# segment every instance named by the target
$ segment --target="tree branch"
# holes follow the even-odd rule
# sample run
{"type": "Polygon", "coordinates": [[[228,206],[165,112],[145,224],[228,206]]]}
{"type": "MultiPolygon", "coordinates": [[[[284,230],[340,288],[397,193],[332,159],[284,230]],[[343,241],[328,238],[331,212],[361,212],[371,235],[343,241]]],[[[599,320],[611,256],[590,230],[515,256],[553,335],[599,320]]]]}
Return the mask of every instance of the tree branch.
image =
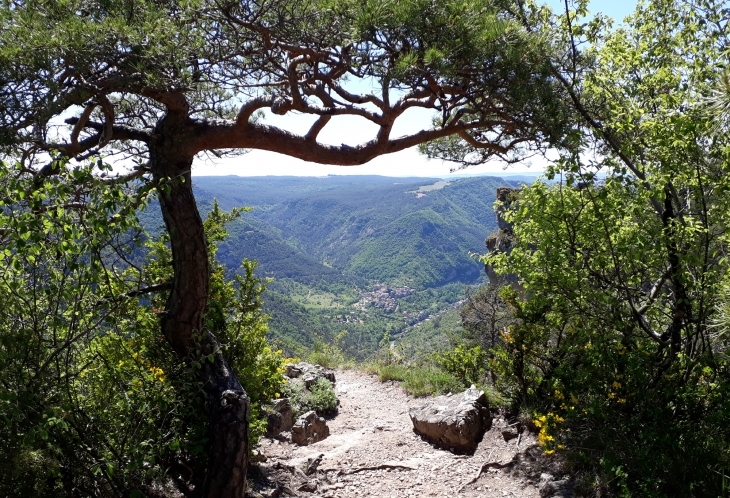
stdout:
{"type": "Polygon", "coordinates": [[[649,293],[647,301],[643,306],[636,311],[639,315],[643,315],[649,308],[656,298],[663,285],[669,277],[671,273],[671,269],[667,269],[663,275],[656,281],[649,293]]]}
{"type": "Polygon", "coordinates": [[[172,282],[164,282],[128,292],[120,295],[119,298],[129,298],[136,297],[150,293],[163,291],[172,289],[172,282]]]}
{"type": "Polygon", "coordinates": [[[331,119],[331,116],[322,116],[317,119],[305,136],[304,139],[310,142],[315,142],[318,135],[321,131],[331,119]]]}
{"type": "MultiPolygon", "coordinates": [[[[553,73],[563,86],[568,93],[576,109],[590,127],[601,134],[610,148],[632,172],[642,183],[645,189],[651,190],[651,186],[646,179],[646,176],[626,154],[622,150],[610,131],[605,128],[602,123],[593,118],[583,104],[571,85],[559,71],[557,68],[553,67],[553,73]]],[[[663,212],[662,203],[652,195],[651,202],[657,215],[661,216],[663,212]]]]}
{"type": "MultiPolygon", "coordinates": [[[[313,142],[305,136],[296,135],[288,131],[272,126],[249,122],[246,126],[238,126],[232,121],[212,121],[198,120],[193,124],[196,128],[195,135],[199,139],[190,145],[193,154],[208,149],[249,148],[264,150],[285,154],[305,161],[344,166],[361,165],[380,155],[397,152],[429,141],[472,129],[502,126],[509,124],[502,121],[477,121],[455,124],[448,127],[426,130],[411,135],[384,141],[381,136],[363,144],[352,146],[344,144],[336,146],[313,142]]],[[[494,144],[494,150],[505,152],[509,149],[494,144]]]]}
{"type": "Polygon", "coordinates": [[[480,142],[473,137],[465,130],[458,132],[459,136],[470,145],[476,148],[481,149],[487,149],[492,150],[501,154],[504,154],[508,152],[508,149],[502,146],[495,144],[487,142],[480,142]]]}
{"type": "MultiPolygon", "coordinates": [[[[121,125],[112,125],[112,132],[109,134],[116,140],[122,141],[131,140],[140,141],[148,144],[154,136],[150,133],[139,129],[121,125]]],[[[102,123],[91,121],[87,121],[84,125],[85,128],[90,128],[103,134],[107,128],[108,123],[102,123]]],[[[65,120],[65,123],[71,125],[78,125],[80,118],[73,117],[65,120]]]]}
{"type": "Polygon", "coordinates": [[[183,89],[179,89],[171,91],[165,91],[147,87],[141,90],[139,94],[152,99],[162,104],[167,108],[169,112],[176,113],[183,115],[187,115],[190,110],[190,106],[183,92],[183,89]]]}
{"type": "Polygon", "coordinates": [[[274,102],[274,97],[270,96],[259,96],[249,101],[241,107],[236,118],[236,125],[247,125],[251,116],[258,110],[265,107],[270,107],[274,102]]]}
{"type": "Polygon", "coordinates": [[[81,116],[77,120],[75,124],[74,128],[71,134],[71,148],[78,148],[78,138],[81,131],[87,123],[90,116],[97,104],[93,103],[89,103],[85,108],[81,116]]]}

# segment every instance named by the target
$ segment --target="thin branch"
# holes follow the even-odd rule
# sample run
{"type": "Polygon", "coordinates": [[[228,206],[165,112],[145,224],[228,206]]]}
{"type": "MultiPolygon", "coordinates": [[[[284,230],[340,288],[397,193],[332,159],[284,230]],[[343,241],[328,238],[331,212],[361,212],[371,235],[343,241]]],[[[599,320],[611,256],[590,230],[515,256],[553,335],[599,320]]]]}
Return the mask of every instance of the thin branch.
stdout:
{"type": "MultiPolygon", "coordinates": [[[[583,105],[579,97],[575,92],[572,86],[559,71],[558,69],[553,67],[553,75],[560,81],[570,97],[579,113],[593,129],[601,134],[610,148],[632,172],[642,183],[643,187],[650,191],[652,187],[647,180],[646,176],[628,156],[623,152],[610,131],[605,128],[602,123],[593,118],[586,108],[583,105]]],[[[650,199],[655,211],[658,216],[662,216],[663,210],[662,203],[652,195],[650,199]]]]}
{"type": "Polygon", "coordinates": [[[352,94],[332,80],[327,81],[327,85],[335,91],[340,97],[353,104],[359,104],[372,103],[384,111],[387,107],[384,101],[372,94],[360,95],[352,94]]]}
{"type": "Polygon", "coordinates": [[[575,81],[576,75],[577,50],[572,29],[568,0],[565,0],[566,17],[569,31],[570,35],[572,51],[572,58],[571,56],[573,67],[573,81],[575,81]]]}
{"type": "Polygon", "coordinates": [[[504,154],[508,152],[508,149],[499,145],[487,142],[480,142],[473,137],[465,130],[457,133],[463,139],[470,145],[476,148],[481,149],[487,149],[495,151],[501,154],[504,154]]]}
{"type": "Polygon", "coordinates": [[[138,167],[128,174],[124,175],[110,177],[100,180],[104,183],[109,184],[122,184],[127,183],[133,180],[144,176],[149,171],[144,167],[138,167]]]}
{"type": "MultiPolygon", "coordinates": [[[[132,140],[148,143],[153,139],[153,134],[149,132],[134,128],[122,125],[113,125],[110,135],[111,137],[113,134],[114,139],[119,141],[132,140]]],[[[108,123],[102,123],[91,121],[85,123],[84,127],[100,132],[100,134],[104,133],[108,126],[108,123]]],[[[80,118],[74,117],[65,120],[65,123],[71,125],[76,125],[79,121],[80,118]]]]}
{"type": "Polygon", "coordinates": [[[274,98],[270,96],[261,96],[253,99],[244,104],[239,111],[235,121],[236,125],[244,125],[248,124],[249,120],[253,113],[262,108],[271,106],[274,102],[274,98]]]}
{"type": "Polygon", "coordinates": [[[304,139],[307,141],[314,142],[321,131],[331,119],[331,116],[322,116],[317,119],[305,136],[304,139]]]}
{"type": "Polygon", "coordinates": [[[417,468],[415,467],[403,464],[396,464],[384,463],[379,465],[367,466],[360,467],[347,471],[343,472],[344,475],[349,475],[361,472],[367,471],[389,469],[417,470],[417,468]]]}
{"type": "MultiPolygon", "coordinates": [[[[502,463],[498,462],[490,462],[482,464],[478,470],[477,474],[470,480],[465,483],[457,490],[457,494],[461,492],[465,487],[474,483],[478,481],[478,480],[484,472],[490,468],[497,468],[501,469],[513,465],[513,462],[502,463]]],[[[490,454],[491,457],[491,451],[490,454]]]]}
{"type": "Polygon", "coordinates": [[[71,148],[78,148],[78,138],[81,131],[84,127],[88,120],[91,114],[97,105],[96,103],[89,103],[85,108],[82,114],[78,119],[71,134],[71,148]]]}
{"type": "Polygon", "coordinates": [[[669,277],[671,273],[671,269],[667,269],[663,275],[656,281],[651,290],[648,296],[647,302],[640,308],[635,312],[641,315],[643,315],[649,308],[656,298],[661,289],[666,281],[669,277]]]}
{"type": "Polygon", "coordinates": [[[164,282],[128,292],[117,296],[120,298],[129,298],[136,297],[147,294],[161,291],[170,290],[173,288],[172,282],[164,282]]]}

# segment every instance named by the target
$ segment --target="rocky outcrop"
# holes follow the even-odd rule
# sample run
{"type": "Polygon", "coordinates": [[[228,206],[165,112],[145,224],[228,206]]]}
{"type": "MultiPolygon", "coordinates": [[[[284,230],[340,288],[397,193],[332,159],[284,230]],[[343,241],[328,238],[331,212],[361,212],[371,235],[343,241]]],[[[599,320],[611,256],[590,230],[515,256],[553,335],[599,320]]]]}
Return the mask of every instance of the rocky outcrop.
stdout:
{"type": "Polygon", "coordinates": [[[327,369],[319,365],[313,365],[305,362],[301,362],[296,364],[286,364],[284,375],[291,379],[301,377],[304,382],[306,387],[308,388],[315,384],[318,379],[323,378],[329,381],[330,383],[335,384],[335,374],[333,370],[327,369]]]}
{"type": "MultiPolygon", "coordinates": [[[[496,199],[499,203],[495,208],[495,212],[497,217],[498,229],[487,237],[485,244],[490,253],[502,253],[509,254],[516,243],[513,231],[513,226],[505,220],[504,213],[508,211],[517,198],[518,189],[506,187],[501,187],[497,189],[496,199]]],[[[485,271],[490,281],[495,281],[499,280],[513,285],[517,285],[518,280],[515,274],[497,275],[491,266],[485,264],[485,271]]]]}
{"type": "Polygon", "coordinates": [[[273,437],[290,430],[294,424],[294,413],[290,402],[288,398],[280,398],[272,401],[272,413],[267,414],[267,430],[265,435],[269,437],[273,437]]]}
{"type": "Polygon", "coordinates": [[[291,430],[291,436],[292,442],[301,446],[306,446],[324,440],[329,436],[330,432],[325,420],[317,415],[315,411],[310,411],[299,417],[299,418],[293,426],[291,430]]]}
{"type": "Polygon", "coordinates": [[[473,387],[460,394],[436,397],[420,405],[412,407],[408,412],[414,427],[414,431],[439,447],[453,452],[466,453],[473,453],[476,449],[484,434],[491,426],[491,417],[484,392],[473,387]]]}

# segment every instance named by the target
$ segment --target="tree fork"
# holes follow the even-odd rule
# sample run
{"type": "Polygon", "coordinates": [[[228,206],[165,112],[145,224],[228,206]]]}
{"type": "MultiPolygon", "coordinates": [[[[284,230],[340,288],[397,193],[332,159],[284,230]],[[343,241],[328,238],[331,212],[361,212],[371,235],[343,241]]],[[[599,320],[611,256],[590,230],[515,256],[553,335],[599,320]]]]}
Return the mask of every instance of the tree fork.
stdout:
{"type": "Polygon", "coordinates": [[[249,446],[248,429],[250,400],[221,353],[215,337],[204,329],[203,317],[207,305],[210,271],[207,247],[203,224],[195,202],[192,188],[191,171],[193,155],[184,150],[185,130],[164,130],[166,119],[162,119],[157,130],[159,139],[150,148],[151,165],[162,213],[170,238],[174,276],[171,289],[161,321],[162,333],[179,356],[187,361],[201,362],[199,374],[202,381],[211,439],[211,448],[203,495],[210,498],[243,498],[246,490],[246,473],[249,446]]]}

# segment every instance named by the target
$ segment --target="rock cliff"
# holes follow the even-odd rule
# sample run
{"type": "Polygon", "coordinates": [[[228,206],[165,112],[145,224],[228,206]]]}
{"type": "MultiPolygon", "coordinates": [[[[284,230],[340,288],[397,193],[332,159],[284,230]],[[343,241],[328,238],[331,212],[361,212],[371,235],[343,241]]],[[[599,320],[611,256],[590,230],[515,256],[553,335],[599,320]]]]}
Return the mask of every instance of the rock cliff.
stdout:
{"type": "MultiPolygon", "coordinates": [[[[496,196],[498,204],[495,208],[495,212],[497,217],[498,229],[487,237],[485,243],[489,253],[502,253],[509,254],[515,244],[515,237],[513,231],[513,226],[505,220],[504,215],[517,201],[519,189],[506,187],[498,187],[496,196]]],[[[513,285],[517,285],[518,281],[516,274],[508,274],[500,276],[503,280],[513,285]]],[[[485,265],[485,271],[491,282],[495,281],[498,277],[493,268],[489,265],[485,265]]]]}

